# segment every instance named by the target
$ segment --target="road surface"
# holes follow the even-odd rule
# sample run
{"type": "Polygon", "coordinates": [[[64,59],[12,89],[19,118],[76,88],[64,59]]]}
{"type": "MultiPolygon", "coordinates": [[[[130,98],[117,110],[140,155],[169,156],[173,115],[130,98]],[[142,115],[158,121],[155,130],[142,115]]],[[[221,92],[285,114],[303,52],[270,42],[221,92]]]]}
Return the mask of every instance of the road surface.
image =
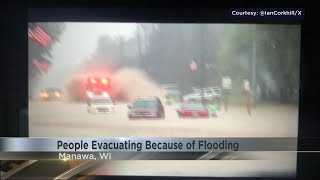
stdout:
{"type": "Polygon", "coordinates": [[[217,118],[203,119],[179,119],[175,110],[180,105],[165,106],[166,114],[166,119],[162,120],[128,120],[126,104],[117,104],[115,114],[88,114],[86,104],[65,102],[29,102],[29,133],[31,137],[131,137],[297,137],[298,119],[298,108],[294,106],[269,105],[259,106],[254,109],[251,116],[248,115],[245,107],[230,107],[229,113],[223,110],[219,113],[217,118]]]}
{"type": "MultiPolygon", "coordinates": [[[[223,110],[219,113],[217,118],[205,119],[179,119],[176,114],[175,110],[179,105],[166,106],[166,120],[128,120],[126,104],[120,104],[116,105],[116,113],[112,114],[88,114],[86,104],[73,103],[67,102],[29,102],[29,130],[30,137],[297,137],[298,119],[298,110],[297,106],[282,105],[258,106],[254,109],[251,116],[248,115],[245,107],[230,107],[229,112],[223,110]]],[[[296,168],[296,152],[242,152],[247,155],[236,156],[234,160],[188,161],[113,161],[106,163],[106,171],[102,170],[99,174],[120,175],[145,175],[154,176],[158,175],[173,176],[240,176],[248,177],[253,176],[291,176],[295,174],[296,168]],[[252,158],[257,160],[241,160],[241,158],[248,159],[252,158]]]]}

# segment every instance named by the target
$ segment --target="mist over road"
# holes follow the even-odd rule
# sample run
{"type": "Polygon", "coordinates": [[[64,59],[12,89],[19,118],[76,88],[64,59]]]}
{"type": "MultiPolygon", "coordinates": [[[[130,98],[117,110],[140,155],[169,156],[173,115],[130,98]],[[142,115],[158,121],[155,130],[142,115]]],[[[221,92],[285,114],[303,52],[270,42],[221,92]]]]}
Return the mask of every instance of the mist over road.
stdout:
{"type": "Polygon", "coordinates": [[[166,119],[162,120],[128,120],[127,115],[128,110],[125,103],[116,105],[116,112],[113,114],[89,114],[87,111],[87,105],[83,103],[57,102],[33,102],[29,101],[29,131],[30,137],[297,137],[298,119],[298,108],[294,106],[271,105],[259,106],[254,109],[252,116],[248,116],[245,107],[230,107],[229,112],[221,111],[218,118],[202,119],[179,119],[175,110],[180,105],[165,106],[166,115],[166,119]]]}

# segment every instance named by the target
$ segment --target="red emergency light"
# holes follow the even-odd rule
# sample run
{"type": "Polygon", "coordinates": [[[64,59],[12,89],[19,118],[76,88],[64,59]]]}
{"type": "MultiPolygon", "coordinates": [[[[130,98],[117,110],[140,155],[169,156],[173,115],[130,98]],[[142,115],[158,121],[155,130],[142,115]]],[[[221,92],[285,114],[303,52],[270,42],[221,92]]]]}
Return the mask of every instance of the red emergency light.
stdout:
{"type": "Polygon", "coordinates": [[[91,78],[90,81],[92,84],[96,84],[96,80],[93,78],[91,78]]]}
{"type": "Polygon", "coordinates": [[[105,85],[108,84],[108,80],[106,78],[102,78],[101,81],[101,83],[105,85]]]}

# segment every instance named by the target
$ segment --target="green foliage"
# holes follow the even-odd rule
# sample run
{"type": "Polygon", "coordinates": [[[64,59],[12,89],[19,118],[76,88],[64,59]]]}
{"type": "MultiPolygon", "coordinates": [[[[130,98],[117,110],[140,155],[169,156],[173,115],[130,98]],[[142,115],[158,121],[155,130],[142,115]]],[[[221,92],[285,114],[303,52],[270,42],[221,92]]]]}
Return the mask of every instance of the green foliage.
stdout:
{"type": "MultiPolygon", "coordinates": [[[[98,43],[98,48],[97,52],[108,55],[113,54],[117,57],[119,62],[134,62],[146,70],[146,72],[160,83],[178,83],[185,93],[193,86],[220,86],[222,76],[230,76],[233,80],[233,96],[241,97],[242,83],[243,79],[256,80],[251,85],[259,86],[261,90],[261,95],[260,100],[265,101],[275,100],[278,101],[288,101],[297,100],[297,94],[299,87],[300,34],[300,25],[277,25],[229,24],[138,24],[136,37],[128,40],[111,39],[108,37],[101,37],[98,43]],[[199,69],[195,72],[191,72],[189,68],[189,64],[191,60],[195,60],[199,69]],[[252,69],[256,69],[256,73],[254,74],[252,69]],[[125,59],[125,61],[119,61],[119,59],[125,59]]],[[[255,94],[255,88],[252,86],[253,94],[255,94]]],[[[239,98],[235,98],[235,102],[239,102],[239,98]]]]}
{"type": "MultiPolygon", "coordinates": [[[[28,60],[29,84],[29,88],[31,88],[35,87],[35,85],[38,81],[42,74],[41,71],[32,64],[32,60],[35,59],[41,59],[45,60],[50,64],[54,63],[51,59],[51,52],[53,45],[59,42],[61,36],[65,27],[65,23],[28,23],[29,27],[32,27],[39,26],[45,30],[48,34],[51,37],[52,41],[46,48],[41,47],[34,42],[34,41],[29,38],[28,43],[28,60]]],[[[29,95],[32,96],[33,90],[29,89],[29,95]]]]}
{"type": "Polygon", "coordinates": [[[263,87],[263,91],[271,88],[272,99],[287,101],[291,99],[295,99],[294,91],[299,90],[299,71],[300,49],[300,26],[296,25],[231,25],[226,32],[219,51],[219,58],[221,66],[221,73],[224,75],[228,75],[235,79],[238,77],[250,77],[251,68],[242,68],[246,65],[250,66],[252,59],[251,57],[254,41],[256,46],[256,57],[254,57],[257,63],[256,67],[257,71],[256,76],[257,80],[257,84],[263,87]],[[240,57],[246,57],[241,59],[236,59],[240,57]]]}

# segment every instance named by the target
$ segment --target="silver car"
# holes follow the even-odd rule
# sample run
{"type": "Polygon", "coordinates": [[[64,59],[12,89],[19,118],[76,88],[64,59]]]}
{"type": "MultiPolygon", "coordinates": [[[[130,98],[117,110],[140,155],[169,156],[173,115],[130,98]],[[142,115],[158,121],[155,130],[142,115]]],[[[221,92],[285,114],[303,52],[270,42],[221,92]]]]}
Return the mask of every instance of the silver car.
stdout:
{"type": "Polygon", "coordinates": [[[186,102],[195,101],[193,102],[198,102],[204,100],[212,100],[220,98],[222,94],[220,89],[215,87],[210,87],[208,88],[196,89],[195,88],[193,93],[183,96],[183,100],[186,102]]]}

